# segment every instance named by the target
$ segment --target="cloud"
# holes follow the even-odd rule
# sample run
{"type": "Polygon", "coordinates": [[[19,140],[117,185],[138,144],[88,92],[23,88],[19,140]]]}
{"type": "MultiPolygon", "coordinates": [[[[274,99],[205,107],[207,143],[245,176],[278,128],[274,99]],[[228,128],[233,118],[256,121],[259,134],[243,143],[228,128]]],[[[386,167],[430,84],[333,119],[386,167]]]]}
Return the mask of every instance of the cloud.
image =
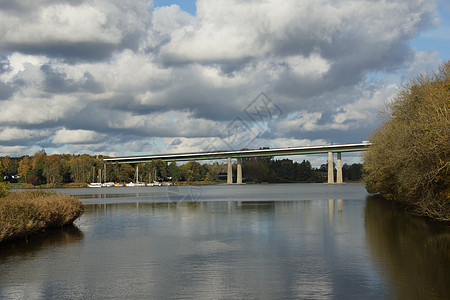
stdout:
{"type": "Polygon", "coordinates": [[[150,15],[147,4],[142,1],[125,1],[87,0],[67,3],[67,1],[20,1],[15,5],[4,5],[0,11],[0,33],[2,37],[0,47],[5,50],[30,54],[41,54],[51,57],[58,57],[68,61],[85,60],[99,60],[108,58],[114,51],[129,48],[134,49],[139,45],[139,40],[145,37],[145,30],[148,24],[150,15]]]}
{"type": "Polygon", "coordinates": [[[0,156],[17,156],[28,155],[32,155],[41,149],[27,147],[25,146],[8,146],[0,145],[0,156]]]}
{"type": "Polygon", "coordinates": [[[365,139],[379,124],[378,112],[396,91],[396,86],[420,72],[432,70],[440,61],[440,54],[435,51],[421,52],[410,46],[412,40],[427,29],[436,26],[436,1],[415,0],[367,1],[340,0],[336,1],[250,1],[198,0],[196,17],[184,11],[177,5],[151,8],[151,2],[140,0],[84,0],[70,1],[54,0],[32,1],[26,0],[0,1],[0,146],[15,153],[28,153],[45,146],[55,153],[67,151],[126,155],[136,153],[186,152],[226,147],[221,134],[237,117],[248,128],[257,132],[248,142],[252,147],[320,143],[353,142],[365,139]],[[263,91],[284,113],[263,129],[243,111],[263,91]]]}
{"type": "Polygon", "coordinates": [[[132,134],[150,137],[175,137],[180,136],[191,137],[218,136],[221,128],[221,123],[199,118],[197,118],[187,111],[168,111],[142,115],[136,115],[128,113],[117,113],[117,116],[109,120],[108,127],[112,128],[132,134]]]}
{"type": "Polygon", "coordinates": [[[102,86],[96,82],[92,75],[88,72],[84,73],[82,77],[77,80],[67,78],[67,74],[65,74],[56,70],[50,65],[46,64],[41,67],[41,71],[44,77],[43,87],[45,92],[52,93],[62,93],[60,94],[77,92],[100,93],[102,90],[102,86]]]}
{"type": "Polygon", "coordinates": [[[0,115],[4,116],[0,120],[0,125],[41,125],[43,126],[53,124],[63,120],[67,117],[80,111],[82,104],[77,101],[79,100],[75,97],[60,95],[53,95],[49,97],[43,97],[35,94],[26,96],[24,95],[18,94],[10,99],[3,102],[2,106],[0,106],[0,115]]]}
{"type": "Polygon", "coordinates": [[[50,130],[42,130],[36,129],[32,130],[28,129],[23,129],[12,127],[1,128],[0,135],[0,143],[19,143],[20,141],[29,143],[30,141],[34,141],[43,138],[47,138],[50,134],[50,130]]]}
{"type": "Polygon", "coordinates": [[[0,100],[4,100],[10,98],[14,92],[15,90],[14,88],[9,85],[2,82],[0,82],[0,100]]]}
{"type": "Polygon", "coordinates": [[[250,57],[262,57],[268,55],[302,55],[308,57],[319,48],[326,59],[337,60],[358,60],[362,63],[362,58],[371,58],[366,63],[373,63],[375,59],[380,64],[388,64],[388,61],[382,61],[383,56],[393,57],[387,54],[397,47],[401,48],[404,41],[414,36],[418,30],[429,25],[435,4],[429,1],[392,1],[388,3],[375,1],[324,1],[319,4],[313,0],[299,2],[294,0],[282,1],[266,1],[262,3],[221,0],[217,1],[199,0],[197,4],[197,14],[198,22],[189,24],[172,32],[170,42],[162,48],[162,54],[175,61],[192,62],[238,61],[250,57]]]}
{"type": "Polygon", "coordinates": [[[61,129],[56,132],[52,141],[53,143],[58,144],[88,144],[94,142],[99,142],[104,139],[105,135],[96,132],[91,130],[75,130],[61,129]]]}

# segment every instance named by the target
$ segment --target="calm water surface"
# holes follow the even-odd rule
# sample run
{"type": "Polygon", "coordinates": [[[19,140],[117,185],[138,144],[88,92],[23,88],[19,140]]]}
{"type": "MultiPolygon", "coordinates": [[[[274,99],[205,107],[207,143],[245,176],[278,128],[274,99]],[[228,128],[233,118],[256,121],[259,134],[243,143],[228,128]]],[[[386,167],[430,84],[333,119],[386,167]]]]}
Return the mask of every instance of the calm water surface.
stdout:
{"type": "Polygon", "coordinates": [[[51,231],[26,243],[0,246],[0,299],[450,299],[450,232],[448,228],[410,217],[392,204],[368,195],[360,184],[335,185],[313,184],[281,184],[277,185],[208,186],[198,187],[187,186],[135,188],[66,189],[60,191],[78,196],[87,206],[87,212],[71,227],[51,231]]]}

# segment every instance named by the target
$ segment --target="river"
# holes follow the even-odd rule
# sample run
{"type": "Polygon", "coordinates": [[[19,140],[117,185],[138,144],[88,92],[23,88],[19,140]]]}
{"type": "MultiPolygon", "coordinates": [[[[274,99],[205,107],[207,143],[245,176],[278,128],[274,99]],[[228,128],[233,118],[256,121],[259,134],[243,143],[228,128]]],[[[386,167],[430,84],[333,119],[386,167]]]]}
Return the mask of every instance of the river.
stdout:
{"type": "Polygon", "coordinates": [[[362,184],[350,184],[342,185],[306,184],[234,185],[117,188],[63,189],[59,191],[80,197],[87,207],[87,211],[75,222],[75,226],[50,231],[27,242],[20,242],[0,246],[0,299],[450,299],[450,231],[448,227],[412,217],[393,204],[367,194],[362,184]]]}

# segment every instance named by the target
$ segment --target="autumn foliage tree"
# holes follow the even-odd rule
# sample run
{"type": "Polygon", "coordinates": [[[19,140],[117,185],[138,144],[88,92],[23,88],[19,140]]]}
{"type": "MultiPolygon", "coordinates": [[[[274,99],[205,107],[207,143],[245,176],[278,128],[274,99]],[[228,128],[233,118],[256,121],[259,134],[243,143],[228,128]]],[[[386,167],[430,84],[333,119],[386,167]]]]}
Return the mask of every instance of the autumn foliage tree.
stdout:
{"type": "Polygon", "coordinates": [[[92,181],[92,175],[94,163],[94,158],[88,155],[78,155],[80,156],[75,156],[71,158],[69,162],[70,168],[71,179],[75,182],[88,182],[92,181]]]}
{"type": "Polygon", "coordinates": [[[31,164],[31,160],[29,156],[25,156],[21,159],[23,160],[20,160],[18,170],[18,175],[22,178],[26,179],[30,174],[32,168],[31,164]]]}
{"type": "Polygon", "coordinates": [[[203,166],[199,163],[195,161],[189,161],[189,162],[185,164],[180,167],[182,176],[185,180],[189,182],[194,181],[198,181],[203,179],[207,172],[207,168],[201,167],[203,166]]]}
{"type": "Polygon", "coordinates": [[[369,192],[380,192],[385,198],[400,200],[409,203],[419,214],[446,221],[450,221],[450,108],[450,62],[446,62],[433,76],[420,76],[403,87],[388,105],[386,111],[386,119],[380,128],[374,133],[370,139],[373,144],[365,155],[364,160],[365,181],[369,192]]]}

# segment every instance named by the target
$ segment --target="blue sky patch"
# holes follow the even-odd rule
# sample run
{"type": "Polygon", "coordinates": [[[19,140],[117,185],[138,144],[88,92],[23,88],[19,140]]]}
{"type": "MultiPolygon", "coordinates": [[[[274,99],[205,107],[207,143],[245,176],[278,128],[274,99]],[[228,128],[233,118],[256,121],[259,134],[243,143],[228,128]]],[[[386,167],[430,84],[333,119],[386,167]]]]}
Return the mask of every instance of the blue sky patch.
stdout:
{"type": "Polygon", "coordinates": [[[169,6],[174,4],[178,5],[181,9],[189,13],[194,16],[196,15],[196,1],[194,0],[155,0],[154,3],[154,7],[169,6]]]}

